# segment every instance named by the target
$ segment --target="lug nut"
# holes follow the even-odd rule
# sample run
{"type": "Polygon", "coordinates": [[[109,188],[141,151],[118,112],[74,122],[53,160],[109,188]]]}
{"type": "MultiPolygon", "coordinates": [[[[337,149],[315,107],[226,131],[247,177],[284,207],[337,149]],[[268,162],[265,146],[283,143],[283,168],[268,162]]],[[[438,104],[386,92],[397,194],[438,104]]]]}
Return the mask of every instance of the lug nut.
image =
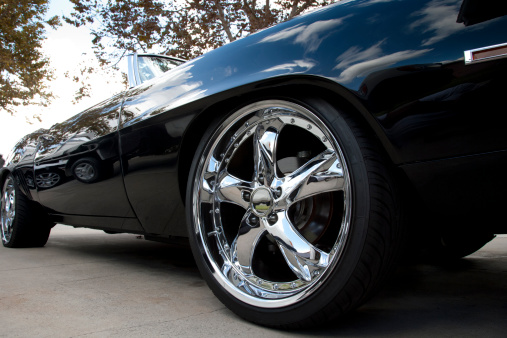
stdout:
{"type": "Polygon", "coordinates": [[[274,225],[278,220],[278,218],[277,214],[274,213],[270,214],[267,218],[268,222],[270,225],[274,225]]]}
{"type": "Polygon", "coordinates": [[[277,187],[277,188],[273,190],[273,195],[276,197],[274,198],[279,198],[282,194],[282,189],[281,187],[277,187]]]}
{"type": "Polygon", "coordinates": [[[250,202],[251,196],[250,192],[245,190],[243,191],[242,192],[242,197],[244,201],[249,202],[250,202]]]}
{"type": "Polygon", "coordinates": [[[259,223],[259,219],[258,217],[254,215],[250,215],[250,217],[248,219],[248,223],[251,225],[257,225],[259,223]]]}

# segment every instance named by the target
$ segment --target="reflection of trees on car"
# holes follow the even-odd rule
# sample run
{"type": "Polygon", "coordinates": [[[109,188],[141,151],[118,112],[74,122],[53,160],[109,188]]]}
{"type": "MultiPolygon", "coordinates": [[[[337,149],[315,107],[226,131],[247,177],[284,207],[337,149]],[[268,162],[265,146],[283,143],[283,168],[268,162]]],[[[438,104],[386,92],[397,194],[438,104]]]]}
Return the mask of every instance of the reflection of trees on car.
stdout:
{"type": "Polygon", "coordinates": [[[36,158],[34,167],[36,176],[45,184],[44,188],[49,188],[50,183],[49,178],[53,179],[53,186],[64,183],[74,178],[81,182],[88,183],[94,183],[111,176],[113,171],[113,162],[118,161],[117,148],[114,141],[109,135],[113,135],[117,128],[122,96],[115,96],[61,123],[55,125],[45,132],[44,136],[39,139],[36,158]],[[59,183],[56,183],[57,177],[54,171],[51,176],[46,172],[48,167],[57,167],[60,175],[59,183]]]}
{"type": "MultiPolygon", "coordinates": [[[[115,131],[117,129],[118,115],[119,102],[113,98],[95,106],[86,111],[76,115],[63,123],[56,124],[47,132],[55,138],[53,144],[60,144],[65,142],[70,138],[76,135],[90,133],[93,135],[105,135],[115,131]]],[[[43,149],[40,153],[44,153],[43,149]]]]}

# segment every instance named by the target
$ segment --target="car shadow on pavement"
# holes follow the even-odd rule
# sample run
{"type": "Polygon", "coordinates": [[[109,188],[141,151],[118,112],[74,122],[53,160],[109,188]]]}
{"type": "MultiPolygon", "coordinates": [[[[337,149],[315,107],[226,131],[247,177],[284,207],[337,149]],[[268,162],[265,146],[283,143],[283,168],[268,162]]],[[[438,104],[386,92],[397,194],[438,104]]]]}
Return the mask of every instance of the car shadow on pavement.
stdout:
{"type": "Polygon", "coordinates": [[[337,336],[428,336],[432,335],[445,336],[472,336],[505,337],[507,308],[507,260],[505,256],[501,259],[497,257],[484,257],[472,256],[453,263],[440,265],[424,263],[401,266],[379,294],[354,312],[319,329],[300,331],[294,334],[302,335],[337,336]]]}

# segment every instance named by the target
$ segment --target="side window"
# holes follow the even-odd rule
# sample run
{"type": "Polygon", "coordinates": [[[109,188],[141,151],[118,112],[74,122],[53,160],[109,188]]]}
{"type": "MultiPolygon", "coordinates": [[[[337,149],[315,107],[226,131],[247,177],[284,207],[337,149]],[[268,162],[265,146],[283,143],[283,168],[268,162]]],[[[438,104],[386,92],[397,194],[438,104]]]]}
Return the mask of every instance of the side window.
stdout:
{"type": "Polygon", "coordinates": [[[159,76],[168,71],[183,63],[183,61],[172,59],[154,56],[148,56],[138,55],[138,64],[139,76],[142,83],[153,78],[159,76]]]}

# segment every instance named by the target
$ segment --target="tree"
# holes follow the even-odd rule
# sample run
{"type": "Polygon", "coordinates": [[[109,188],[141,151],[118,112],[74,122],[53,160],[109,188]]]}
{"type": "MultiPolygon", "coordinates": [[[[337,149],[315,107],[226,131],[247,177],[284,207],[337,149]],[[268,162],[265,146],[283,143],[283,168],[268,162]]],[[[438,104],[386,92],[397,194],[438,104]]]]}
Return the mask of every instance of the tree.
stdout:
{"type": "Polygon", "coordinates": [[[60,24],[57,16],[45,21],[45,17],[49,4],[49,0],[2,0],[0,7],[0,109],[12,114],[14,106],[33,104],[47,106],[53,96],[47,89],[46,82],[52,79],[52,72],[49,68],[49,61],[40,50],[42,42],[45,37],[46,27],[55,27],[60,24]]]}
{"type": "Polygon", "coordinates": [[[313,7],[321,7],[337,0],[266,0],[262,3],[255,0],[182,0],[178,1],[166,0],[70,0],[74,6],[74,10],[70,17],[64,18],[67,22],[76,26],[89,25],[94,36],[93,42],[96,55],[104,64],[118,62],[126,53],[135,51],[150,52],[175,56],[187,59],[193,58],[213,49],[264,28],[289,19],[313,7]]]}

